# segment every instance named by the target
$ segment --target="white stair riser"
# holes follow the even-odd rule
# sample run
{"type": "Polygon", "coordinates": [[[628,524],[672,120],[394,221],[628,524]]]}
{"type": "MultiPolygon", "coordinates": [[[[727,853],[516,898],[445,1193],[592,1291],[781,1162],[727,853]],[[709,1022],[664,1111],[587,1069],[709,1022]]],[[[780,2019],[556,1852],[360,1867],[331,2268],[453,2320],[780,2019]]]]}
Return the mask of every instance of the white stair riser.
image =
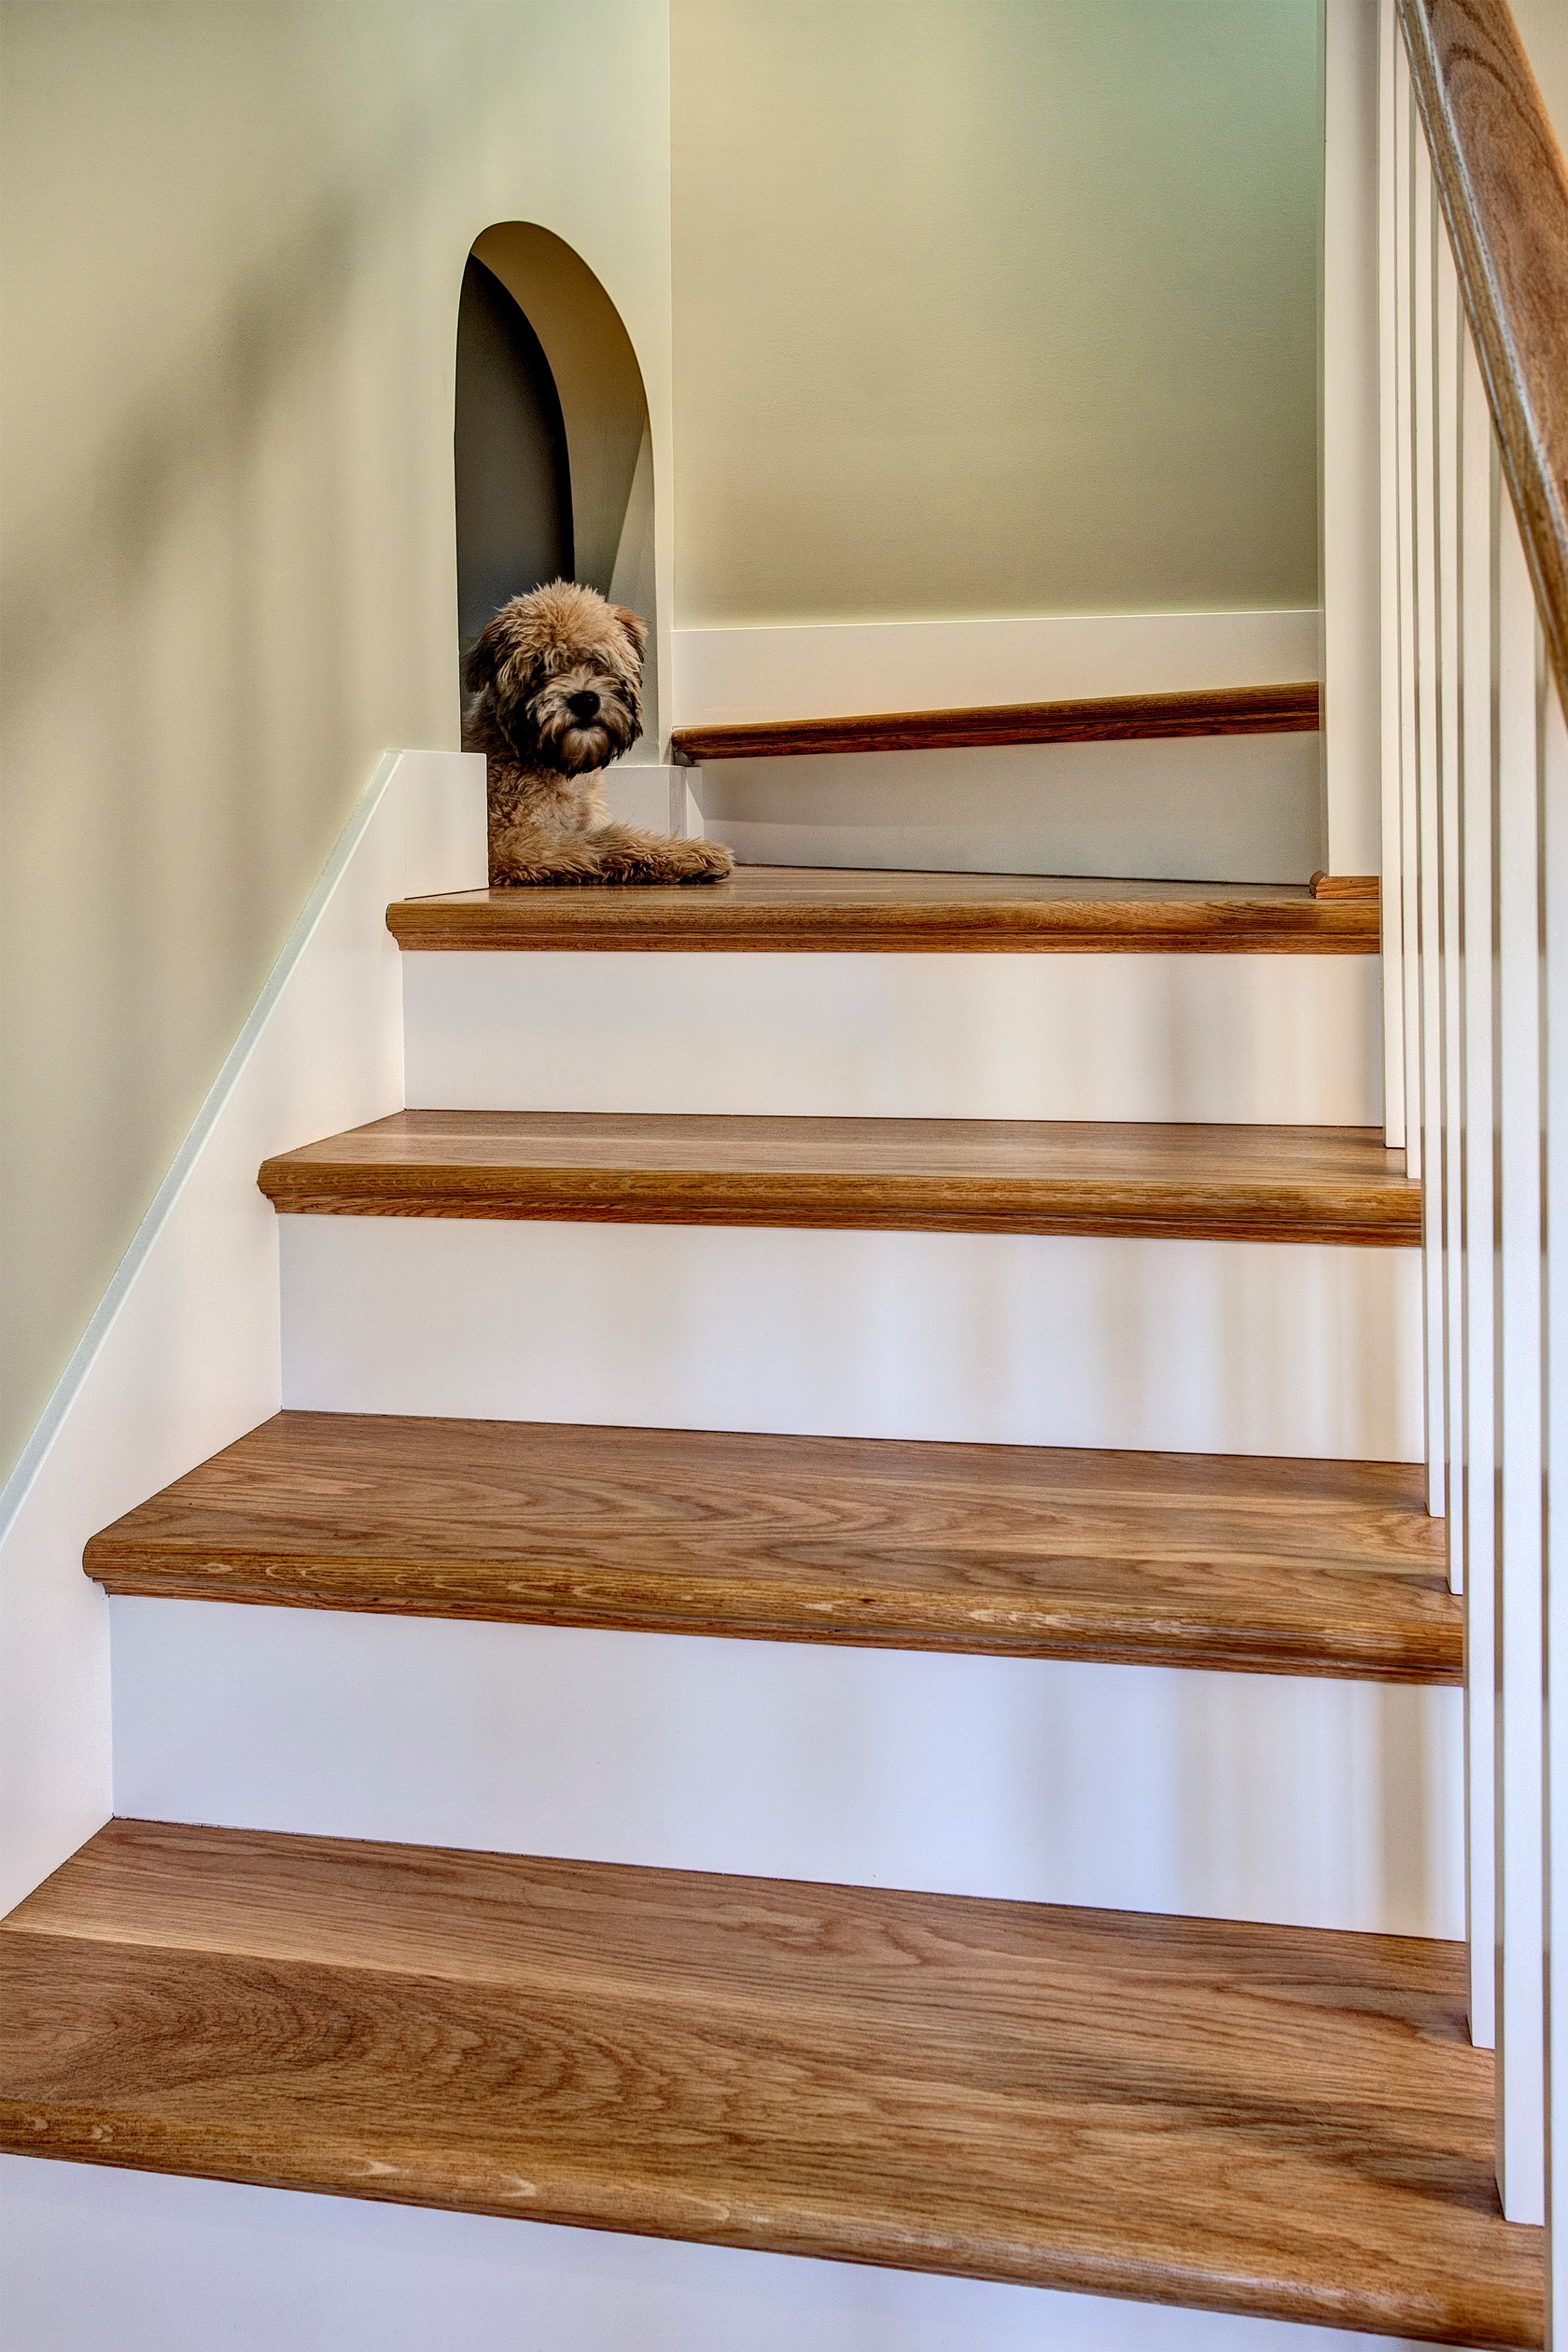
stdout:
{"type": "Polygon", "coordinates": [[[1463,1935],[1462,1695],[1454,1689],[364,1615],[127,1598],[113,1602],[116,1812],[134,1816],[865,1885],[1449,1938],[1463,1935]]]}
{"type": "Polygon", "coordinates": [[[707,835],[729,843],[742,863],[1302,884],[1324,860],[1319,738],[1314,733],[1283,735],[1142,739],[730,760],[704,765],[696,792],[707,835]]]}
{"type": "Polygon", "coordinates": [[[1394,2339],[1019,2287],[211,2181],[6,2156],[0,2165],[7,2211],[2,2295],[19,2352],[1401,2352],[1394,2339]]]}
{"type": "Polygon", "coordinates": [[[1122,954],[1043,955],[482,953],[412,951],[403,956],[406,1099],[414,1108],[1379,1125],[1382,1119],[1380,959],[1368,956],[1122,954]]]}
{"type": "Polygon", "coordinates": [[[1416,1250],[1071,1237],[600,1225],[415,1217],[281,1217],[284,1405],[302,1408],[727,1430],[1415,1461],[1422,1446],[1421,1261],[1416,1250]]]}

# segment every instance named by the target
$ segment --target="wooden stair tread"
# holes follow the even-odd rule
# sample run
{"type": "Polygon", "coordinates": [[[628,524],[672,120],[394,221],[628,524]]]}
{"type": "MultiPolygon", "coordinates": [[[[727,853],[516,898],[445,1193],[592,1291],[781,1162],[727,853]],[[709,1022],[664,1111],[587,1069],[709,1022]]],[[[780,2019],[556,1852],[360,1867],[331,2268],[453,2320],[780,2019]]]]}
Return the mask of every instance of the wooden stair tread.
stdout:
{"type": "Polygon", "coordinates": [[[407,1111],[266,1161],[258,1182],[279,1211],[311,1213],[440,1215],[635,1223],[1087,1234],[1420,1245],[1421,1189],[1373,1128],[1057,1122],[407,1111]]]}
{"type": "Polygon", "coordinates": [[[1379,953],[1380,942],[1379,904],[1314,898],[1306,887],[781,867],[743,866],[724,882],[701,885],[509,889],[439,895],[396,903],[388,908],[387,924],[404,950],[847,951],[866,952],[1221,952],[1379,953]]]}
{"type": "Polygon", "coordinates": [[[1492,2057],[1468,2046],[1461,1945],[116,1821],[21,1904],[1,1929],[0,2143],[7,2150],[1013,2281],[1470,2345],[1540,2345],[1543,2233],[1502,2220],[1492,2177],[1492,2057]]]}
{"type": "Polygon", "coordinates": [[[1262,734],[1317,731],[1320,724],[1320,687],[1315,680],[1264,685],[786,720],[721,722],[675,728],[670,740],[677,761],[689,764],[727,760],[1262,734]]]}
{"type": "Polygon", "coordinates": [[[1421,1467],[292,1412],[278,1415],[91,1539],[85,1569],[113,1593],[692,1633],[1423,1682],[1462,1681],[1462,1605],[1447,1590],[1442,1523],[1425,1514],[1421,1467]]]}

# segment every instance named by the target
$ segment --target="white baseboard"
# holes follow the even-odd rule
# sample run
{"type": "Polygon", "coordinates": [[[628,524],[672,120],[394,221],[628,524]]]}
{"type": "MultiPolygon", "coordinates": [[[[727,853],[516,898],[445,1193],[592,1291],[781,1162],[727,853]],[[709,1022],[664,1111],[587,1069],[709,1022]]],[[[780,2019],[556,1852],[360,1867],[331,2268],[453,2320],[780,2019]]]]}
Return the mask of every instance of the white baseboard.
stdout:
{"type": "Polygon", "coordinates": [[[384,922],[390,897],[481,884],[485,859],[483,762],[472,754],[388,753],[371,780],[6,1490],[0,1518],[0,1704],[4,1813],[0,1820],[0,1911],[7,1911],[97,1828],[111,1812],[108,1620],[105,1602],[81,1573],[81,1547],[93,1532],[275,1410],[281,1395],[277,1220],[254,1182],[261,1157],[403,1105],[400,959],[384,922]]]}
{"type": "Polygon", "coordinates": [[[668,724],[693,726],[1296,682],[1320,677],[1321,614],[1316,609],[1280,611],[1017,618],[676,630],[673,637],[673,690],[668,724]]]}
{"type": "Polygon", "coordinates": [[[12,2157],[0,2159],[7,2218],[3,2297],[17,2352],[1422,2352],[1391,2338],[1034,2289],[234,2184],[12,2157]]]}
{"type": "Polygon", "coordinates": [[[136,1817],[1113,1909],[1458,1939],[1463,1935],[1463,1694],[1454,1688],[491,1623],[147,1599],[113,1601],[116,1812],[136,1817]]]}
{"type": "Polygon", "coordinates": [[[1039,955],[472,953],[413,952],[403,958],[407,1101],[417,1108],[733,1114],[1381,1125],[1381,990],[1377,957],[1162,954],[1039,955]]]}
{"type": "Polygon", "coordinates": [[[1421,1253],[1414,1249],[1011,1235],[689,1227],[293,1214],[281,1218],[285,1405],[312,1409],[862,1436],[1379,1460],[1420,1460],[1423,1442],[1421,1253]]]}

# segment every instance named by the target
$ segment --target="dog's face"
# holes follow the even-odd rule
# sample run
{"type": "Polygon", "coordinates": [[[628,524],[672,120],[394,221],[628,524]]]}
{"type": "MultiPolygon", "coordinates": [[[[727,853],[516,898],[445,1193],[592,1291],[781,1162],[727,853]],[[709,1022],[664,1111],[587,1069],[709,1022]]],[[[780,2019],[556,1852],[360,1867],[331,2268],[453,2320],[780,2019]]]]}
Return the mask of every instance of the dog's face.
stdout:
{"type": "Polygon", "coordinates": [[[604,767],[629,749],[641,732],[640,682],[646,625],[638,616],[579,584],[557,581],[511,600],[486,625],[466,661],[464,686],[489,713],[524,767],[545,767],[571,777],[604,767]]]}

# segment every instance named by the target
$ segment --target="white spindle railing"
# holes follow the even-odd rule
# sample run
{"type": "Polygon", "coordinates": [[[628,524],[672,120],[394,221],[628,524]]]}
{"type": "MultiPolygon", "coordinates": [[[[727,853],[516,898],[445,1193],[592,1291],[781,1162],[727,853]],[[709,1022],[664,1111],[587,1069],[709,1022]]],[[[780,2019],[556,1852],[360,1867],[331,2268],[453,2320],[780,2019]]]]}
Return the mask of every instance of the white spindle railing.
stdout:
{"type": "Polygon", "coordinates": [[[1551,2247],[1568,2248],[1568,1508],[1552,1509],[1552,1497],[1568,1497],[1568,731],[1561,701],[1548,683],[1544,660],[1538,697],[1541,833],[1542,962],[1545,1042],[1542,1068],[1547,1116],[1543,1129],[1545,1348],[1543,1352],[1546,1589],[1546,1673],[1544,1685],[1547,1761],[1546,2004],[1547,2023],[1547,2177],[1548,2342],[1568,2342],[1568,2260],[1554,2261],[1551,2247]]]}
{"type": "MultiPolygon", "coordinates": [[[[1388,1137],[1423,1181],[1429,1508],[1449,1514],[1450,1583],[1464,1593],[1471,2028],[1476,2042],[1497,2047],[1497,2181],[1508,2219],[1537,2223],[1568,2202],[1568,1509],[1553,1517],[1552,1494],[1568,1496],[1568,732],[1498,442],[1395,0],[1380,0],[1379,51],[1380,483],[1383,555],[1383,870],[1388,1137]],[[1547,2063],[1553,2018],[1561,2062],[1547,2063]]],[[[1568,2261],[1557,2295],[1568,2334],[1568,2261]]]]}

